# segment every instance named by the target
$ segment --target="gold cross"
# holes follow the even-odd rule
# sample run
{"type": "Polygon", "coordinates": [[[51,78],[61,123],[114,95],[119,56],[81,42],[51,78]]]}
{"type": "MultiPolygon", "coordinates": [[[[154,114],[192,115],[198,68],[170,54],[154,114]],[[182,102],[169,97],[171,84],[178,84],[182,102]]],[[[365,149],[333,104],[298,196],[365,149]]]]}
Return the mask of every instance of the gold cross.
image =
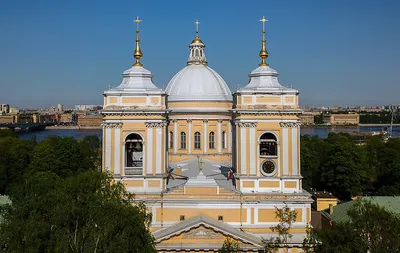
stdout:
{"type": "Polygon", "coordinates": [[[265,23],[269,21],[263,16],[261,20],[258,21],[262,22],[263,30],[264,33],[265,31],[265,23]]]}
{"type": "Polygon", "coordinates": [[[196,33],[200,32],[199,31],[199,25],[200,23],[197,19],[194,23],[196,24],[196,33]]]}
{"type": "Polygon", "coordinates": [[[137,24],[137,31],[139,31],[139,23],[143,21],[138,18],[140,17],[137,17],[136,20],[132,20],[137,24]]]}

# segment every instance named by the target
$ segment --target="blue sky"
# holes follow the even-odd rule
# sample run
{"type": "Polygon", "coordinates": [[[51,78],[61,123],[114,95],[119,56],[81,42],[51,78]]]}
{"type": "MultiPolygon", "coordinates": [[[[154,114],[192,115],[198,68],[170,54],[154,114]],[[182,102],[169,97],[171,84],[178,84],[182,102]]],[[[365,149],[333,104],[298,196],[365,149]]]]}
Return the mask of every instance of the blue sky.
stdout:
{"type": "Polygon", "coordinates": [[[186,65],[188,54],[188,46],[194,36],[196,18],[200,21],[200,37],[206,45],[206,53],[209,65],[219,73],[234,91],[237,87],[247,85],[248,73],[258,66],[261,41],[261,24],[257,21],[264,15],[268,18],[267,29],[267,44],[270,66],[280,72],[280,81],[284,85],[300,89],[300,104],[305,105],[367,105],[399,103],[400,85],[399,78],[400,60],[400,1],[392,0],[373,1],[363,0],[345,0],[227,1],[205,0],[201,1],[159,0],[101,1],[77,0],[59,1],[1,0],[0,5],[0,102],[21,107],[46,107],[61,103],[67,106],[78,104],[102,104],[102,91],[121,82],[121,73],[133,63],[135,24],[131,21],[138,15],[141,19],[141,37],[144,67],[153,72],[155,84],[161,87],[166,86],[173,75],[186,65]]]}

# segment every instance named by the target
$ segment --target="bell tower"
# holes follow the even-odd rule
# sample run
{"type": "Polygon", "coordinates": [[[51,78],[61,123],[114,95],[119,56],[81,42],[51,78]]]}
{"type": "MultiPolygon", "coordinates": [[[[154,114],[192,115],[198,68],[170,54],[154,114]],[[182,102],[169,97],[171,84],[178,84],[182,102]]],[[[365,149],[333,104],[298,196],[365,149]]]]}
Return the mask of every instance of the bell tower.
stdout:
{"type": "Polygon", "coordinates": [[[121,84],[104,92],[103,127],[103,170],[111,172],[116,179],[123,181],[127,189],[134,193],[160,193],[164,188],[163,176],[165,172],[166,164],[166,129],[167,125],[166,116],[165,92],[153,84],[152,79],[153,75],[149,70],[145,69],[140,61],[143,55],[140,46],[140,34],[139,23],[142,21],[138,18],[134,21],[136,24],[136,46],[133,55],[136,61],[131,68],[123,72],[123,79],[121,84]]]}
{"type": "Polygon", "coordinates": [[[302,113],[298,105],[298,91],[281,85],[278,80],[278,72],[270,67],[266,61],[268,54],[266,47],[266,35],[265,24],[268,20],[264,17],[260,20],[262,24],[262,44],[260,54],[261,62],[258,67],[249,74],[250,81],[245,87],[238,89],[234,95],[233,111],[234,115],[234,133],[236,143],[234,161],[238,180],[237,185],[242,193],[297,193],[302,192],[300,169],[300,121],[298,115],[302,113]]]}

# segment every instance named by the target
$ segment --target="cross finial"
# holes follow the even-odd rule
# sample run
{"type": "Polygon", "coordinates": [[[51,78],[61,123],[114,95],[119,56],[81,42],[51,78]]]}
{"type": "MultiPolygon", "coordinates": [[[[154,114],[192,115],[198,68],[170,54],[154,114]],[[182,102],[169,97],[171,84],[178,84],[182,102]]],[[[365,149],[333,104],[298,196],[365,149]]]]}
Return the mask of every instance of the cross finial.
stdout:
{"type": "Polygon", "coordinates": [[[136,20],[133,20],[136,24],[137,25],[137,29],[135,30],[139,31],[139,23],[143,21],[138,18],[140,17],[137,17],[136,20]]]}
{"type": "Polygon", "coordinates": [[[200,22],[197,20],[194,22],[196,26],[196,34],[200,33],[199,32],[199,26],[200,22]]]}
{"type": "Polygon", "coordinates": [[[260,22],[262,22],[262,27],[263,27],[262,31],[265,32],[265,23],[269,21],[264,17],[266,16],[263,16],[261,20],[260,18],[260,22]]]}

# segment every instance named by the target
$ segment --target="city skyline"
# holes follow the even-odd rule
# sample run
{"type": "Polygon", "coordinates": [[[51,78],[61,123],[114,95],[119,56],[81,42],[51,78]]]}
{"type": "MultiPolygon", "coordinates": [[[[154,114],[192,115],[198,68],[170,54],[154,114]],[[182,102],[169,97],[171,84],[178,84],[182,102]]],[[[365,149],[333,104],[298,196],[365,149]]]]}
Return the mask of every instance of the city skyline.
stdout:
{"type": "Polygon", "coordinates": [[[133,56],[135,33],[135,24],[131,21],[138,16],[143,20],[141,24],[141,44],[143,52],[142,62],[154,75],[154,83],[161,88],[166,87],[173,75],[186,64],[189,52],[188,46],[195,34],[194,20],[200,20],[200,35],[206,46],[206,53],[209,65],[221,74],[233,92],[247,84],[249,72],[258,66],[261,41],[261,24],[257,21],[263,16],[267,16],[267,46],[270,66],[280,72],[280,80],[283,85],[301,90],[300,105],[375,105],[398,104],[397,95],[400,91],[395,70],[399,67],[397,46],[400,41],[400,35],[395,32],[400,20],[396,14],[400,8],[400,3],[393,1],[324,1],[304,1],[297,3],[256,2],[251,6],[244,2],[206,1],[202,5],[180,2],[159,2],[155,5],[144,1],[126,1],[117,5],[109,1],[99,3],[94,1],[61,3],[49,2],[34,3],[27,1],[2,1],[0,5],[0,33],[4,39],[0,41],[0,86],[3,91],[0,95],[0,102],[21,107],[47,107],[60,103],[68,107],[77,104],[101,104],[103,91],[120,83],[122,71],[129,68],[134,61],[133,56]]]}

